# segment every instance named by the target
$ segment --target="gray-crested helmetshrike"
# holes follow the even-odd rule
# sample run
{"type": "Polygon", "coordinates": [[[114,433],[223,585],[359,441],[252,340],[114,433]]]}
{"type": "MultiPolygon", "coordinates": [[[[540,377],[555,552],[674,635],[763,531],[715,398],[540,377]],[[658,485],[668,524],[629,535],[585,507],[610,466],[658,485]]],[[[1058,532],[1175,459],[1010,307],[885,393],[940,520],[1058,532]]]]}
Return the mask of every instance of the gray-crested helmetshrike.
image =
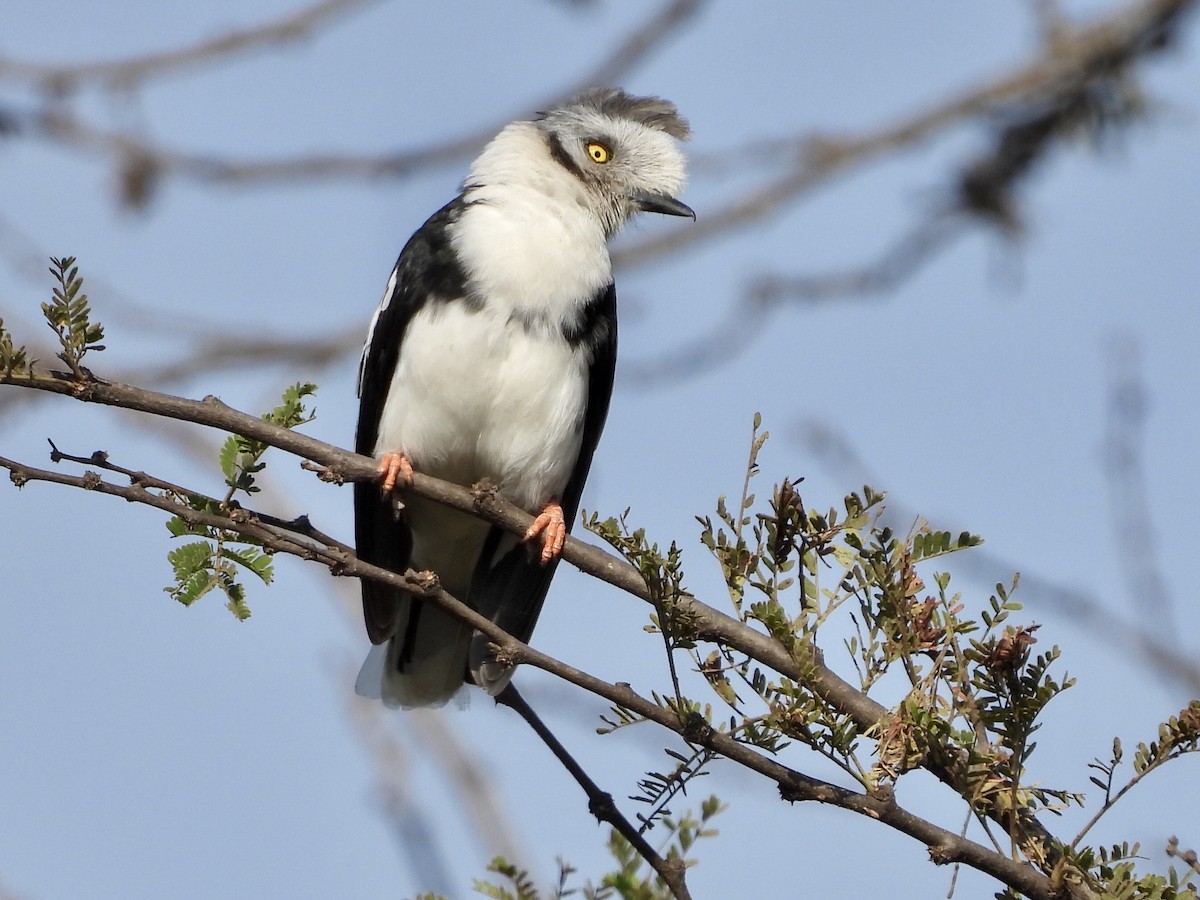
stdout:
{"type": "MultiPolygon", "coordinates": [[[[695,216],[677,197],[685,182],[685,162],[677,141],[687,139],[690,129],[673,104],[655,97],[636,97],[616,89],[593,89],[531,121],[517,121],[504,128],[475,160],[458,196],[427,220],[403,248],[369,328],[359,374],[358,452],[379,458],[382,483],[355,484],[356,549],[362,559],[398,572],[410,567],[436,572],[445,589],[524,642],[532,633],[580,497],[607,412],[614,376],[617,330],[615,293],[607,242],[635,212],[695,216]],[[490,478],[503,496],[537,517],[523,540],[463,513],[417,496],[396,497],[415,470],[466,486],[490,478]]],[[[357,679],[356,690],[393,706],[439,706],[470,682],[495,695],[507,685],[513,671],[490,656],[488,639],[434,605],[378,582],[361,581],[366,628],[374,646],[357,679]]]]}

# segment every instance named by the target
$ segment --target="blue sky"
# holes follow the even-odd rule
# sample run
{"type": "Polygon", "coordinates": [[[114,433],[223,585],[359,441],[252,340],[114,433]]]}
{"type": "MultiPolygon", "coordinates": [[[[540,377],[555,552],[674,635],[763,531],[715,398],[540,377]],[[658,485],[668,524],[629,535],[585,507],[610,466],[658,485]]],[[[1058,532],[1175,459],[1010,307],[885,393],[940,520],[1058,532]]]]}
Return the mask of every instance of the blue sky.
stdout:
{"type": "MultiPolygon", "coordinates": [[[[617,393],[583,506],[611,515],[624,509],[657,540],[687,545],[689,587],[719,606],[721,578],[696,541],[695,517],[739,489],[752,416],[760,410],[773,437],[762,457],[764,482],[803,475],[809,506],[834,506],[866,476],[900,508],[986,537],[989,564],[954,577],[972,607],[1013,570],[1090,594],[1116,624],[1144,618],[1118,552],[1129,510],[1113,511],[1103,464],[1110,348],[1135,345],[1150,402],[1143,440],[1154,550],[1176,611],[1173,641],[1194,653],[1191,514],[1200,498],[1191,470],[1200,432],[1194,396],[1200,377],[1200,275],[1196,34],[1145,67],[1153,115],[1099,150],[1076,144],[1056,151],[1030,179],[1021,240],[976,228],[887,297],[783,310],[687,380],[655,375],[654,361],[719,324],[761,272],[821,273],[871,260],[943,195],[954,173],[986,145],[986,132],[962,126],[830,185],[758,225],[618,275],[623,335],[617,393]],[[860,462],[823,455],[805,438],[815,423],[844,437],[860,462]]],[[[0,883],[22,898],[407,896],[433,888],[464,897],[502,836],[546,883],[560,854],[588,875],[604,871],[604,830],[588,817],[582,795],[511,715],[482,699],[439,719],[491,779],[503,814],[480,839],[442,767],[436,727],[406,713],[368,720],[393,739],[388,775],[443,846],[446,884],[405,856],[382,808],[379,770],[348,695],[366,643],[354,610],[355,587],[297,562],[280,561],[276,586],[251,590],[252,619],[239,625],[214,598],[187,610],[166,598],[168,534],[154,511],[44,485],[0,491],[0,553],[5,573],[0,623],[0,883]]],[[[0,313],[9,327],[32,329],[50,281],[17,264],[28,256],[77,255],[111,347],[95,364],[101,374],[174,358],[204,320],[259,336],[364,328],[406,236],[455,192],[465,161],[410,179],[231,188],[168,180],[144,212],[120,209],[105,162],[19,136],[0,142],[0,313]]],[[[587,9],[527,0],[514,3],[374,4],[309,41],[153,81],[136,95],[84,92],[80,109],[173,146],[243,158],[417,146],[519,115],[581,77],[649,12],[614,2],[587,9]]],[[[1031,4],[878,4],[866,12],[828,3],[711,4],[623,84],[673,99],[693,124],[696,159],[743,146],[750,137],[871,130],[1023,61],[1035,45],[1031,4]]],[[[697,896],[817,897],[844,894],[848,879],[903,899],[942,895],[949,882],[914,841],[837,810],[780,804],[770,785],[723,765],[698,788],[730,803],[690,880],[697,896]]],[[[1155,676],[1119,635],[1086,630],[1045,591],[1018,595],[1080,684],[1053,704],[1033,776],[1049,785],[1088,790],[1086,764],[1120,735],[1131,745],[1190,699],[1183,688],[1155,676]]],[[[165,48],[281,14],[290,4],[15,2],[6,9],[0,53],[28,60],[80,61],[165,48]]],[[[41,463],[48,436],[69,453],[106,449],[122,464],[216,491],[215,436],[192,428],[165,439],[129,415],[55,399],[3,411],[0,454],[41,463]]],[[[666,669],[640,603],[561,568],[533,643],[609,680],[662,688],[666,669]]],[[[646,769],[663,769],[668,736],[642,728],[598,738],[599,702],[532,670],[518,679],[604,786],[622,798],[646,769]]],[[[350,445],[355,411],[352,352],[321,372],[301,363],[210,373],[171,389],[261,411],[296,379],[320,382],[313,436],[350,445]]],[[[1139,839],[1155,864],[1171,832],[1188,842],[1194,759],[1149,780],[1096,834],[1097,840],[1139,839]]],[[[321,485],[278,454],[268,502],[343,536],[350,533],[350,492],[321,485]]],[[[918,773],[901,781],[899,799],[950,828],[962,823],[957,800],[918,773]]],[[[698,164],[684,198],[702,218],[760,176],[732,178],[698,164]]],[[[687,223],[643,220],[625,244],[687,223]]],[[[964,875],[957,896],[990,895],[987,879],[964,875]]],[[[0,104],[29,107],[29,95],[0,82],[0,104]]],[[[794,763],[820,777],[836,774],[803,754],[794,763]]]]}

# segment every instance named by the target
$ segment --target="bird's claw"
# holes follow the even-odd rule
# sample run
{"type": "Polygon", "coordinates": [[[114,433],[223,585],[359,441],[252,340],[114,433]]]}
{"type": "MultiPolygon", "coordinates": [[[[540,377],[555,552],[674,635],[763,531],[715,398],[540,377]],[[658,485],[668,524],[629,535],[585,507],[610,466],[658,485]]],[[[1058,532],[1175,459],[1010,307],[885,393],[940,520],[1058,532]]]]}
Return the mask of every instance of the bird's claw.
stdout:
{"type": "Polygon", "coordinates": [[[398,488],[402,490],[411,486],[413,477],[413,467],[407,457],[401,453],[385,453],[379,460],[378,470],[382,479],[381,488],[384,494],[391,494],[398,488]]]}
{"type": "Polygon", "coordinates": [[[548,503],[527,530],[524,536],[525,541],[531,541],[540,536],[542,540],[540,559],[541,564],[545,565],[560,556],[567,536],[565,517],[561,505],[553,500],[548,503]]]}

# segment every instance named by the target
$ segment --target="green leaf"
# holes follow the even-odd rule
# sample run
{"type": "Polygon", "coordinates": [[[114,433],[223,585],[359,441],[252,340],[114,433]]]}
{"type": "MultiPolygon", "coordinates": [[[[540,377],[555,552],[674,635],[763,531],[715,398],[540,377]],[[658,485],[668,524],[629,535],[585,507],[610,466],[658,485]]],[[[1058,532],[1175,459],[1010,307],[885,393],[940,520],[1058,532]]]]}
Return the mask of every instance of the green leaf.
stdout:
{"type": "Polygon", "coordinates": [[[220,583],[228,599],[226,607],[240,621],[244,621],[251,616],[251,612],[245,601],[245,593],[244,588],[241,584],[226,578],[221,578],[220,583]]]}
{"type": "Polygon", "coordinates": [[[219,552],[221,557],[232,561],[250,571],[262,580],[264,584],[269,585],[273,579],[273,559],[269,554],[254,546],[233,550],[223,546],[219,552]]]}
{"type": "Polygon", "coordinates": [[[183,545],[168,553],[167,557],[173,568],[176,582],[173,587],[163,588],[175,599],[188,607],[217,586],[217,580],[212,570],[212,563],[214,556],[214,546],[206,541],[198,541],[183,545]]]}
{"type": "Polygon", "coordinates": [[[169,552],[167,557],[174,569],[177,578],[181,580],[189,577],[197,571],[211,566],[214,552],[213,546],[204,540],[183,545],[169,552]]]}
{"type": "Polygon", "coordinates": [[[83,280],[78,274],[78,268],[73,257],[51,258],[50,272],[57,280],[59,286],[53,289],[51,303],[42,303],[42,311],[48,323],[58,337],[61,349],[57,356],[66,363],[77,377],[84,377],[79,363],[88,352],[99,352],[106,348],[102,343],[104,332],[102,324],[91,321],[87,295],[82,292],[83,280]]]}
{"type": "Polygon", "coordinates": [[[237,458],[240,448],[239,437],[230,435],[223,444],[219,456],[219,462],[221,470],[228,484],[232,484],[235,479],[237,458]]]}
{"type": "Polygon", "coordinates": [[[26,348],[22,346],[15,346],[10,333],[5,329],[2,316],[0,319],[0,377],[8,378],[14,375],[28,375],[31,364],[28,358],[26,348]]]}
{"type": "MultiPolygon", "coordinates": [[[[243,435],[234,435],[225,441],[219,455],[219,462],[229,490],[226,500],[231,500],[238,491],[251,495],[259,491],[254,476],[265,468],[262,458],[270,446],[266,443],[243,435]]],[[[281,404],[261,416],[263,420],[284,428],[291,429],[315,419],[315,412],[307,412],[303,400],[316,392],[316,385],[306,382],[297,382],[284,390],[281,404]]]]}

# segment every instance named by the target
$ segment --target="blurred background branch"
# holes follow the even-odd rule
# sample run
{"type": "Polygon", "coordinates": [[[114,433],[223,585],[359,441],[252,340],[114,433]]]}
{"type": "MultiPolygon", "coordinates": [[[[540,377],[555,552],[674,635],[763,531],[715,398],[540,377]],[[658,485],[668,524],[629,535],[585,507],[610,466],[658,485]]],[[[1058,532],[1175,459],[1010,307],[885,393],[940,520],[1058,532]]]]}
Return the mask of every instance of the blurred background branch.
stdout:
{"type": "Polygon", "coordinates": [[[189,69],[206,68],[225,63],[228,57],[273,47],[277,48],[312,37],[318,32],[335,24],[338,18],[366,7],[377,0],[320,0],[315,3],[258,25],[232,29],[222,34],[171,49],[117,59],[76,62],[51,62],[14,58],[0,54],[0,79],[25,84],[46,95],[59,98],[87,88],[134,90],[148,80],[189,69]]]}

